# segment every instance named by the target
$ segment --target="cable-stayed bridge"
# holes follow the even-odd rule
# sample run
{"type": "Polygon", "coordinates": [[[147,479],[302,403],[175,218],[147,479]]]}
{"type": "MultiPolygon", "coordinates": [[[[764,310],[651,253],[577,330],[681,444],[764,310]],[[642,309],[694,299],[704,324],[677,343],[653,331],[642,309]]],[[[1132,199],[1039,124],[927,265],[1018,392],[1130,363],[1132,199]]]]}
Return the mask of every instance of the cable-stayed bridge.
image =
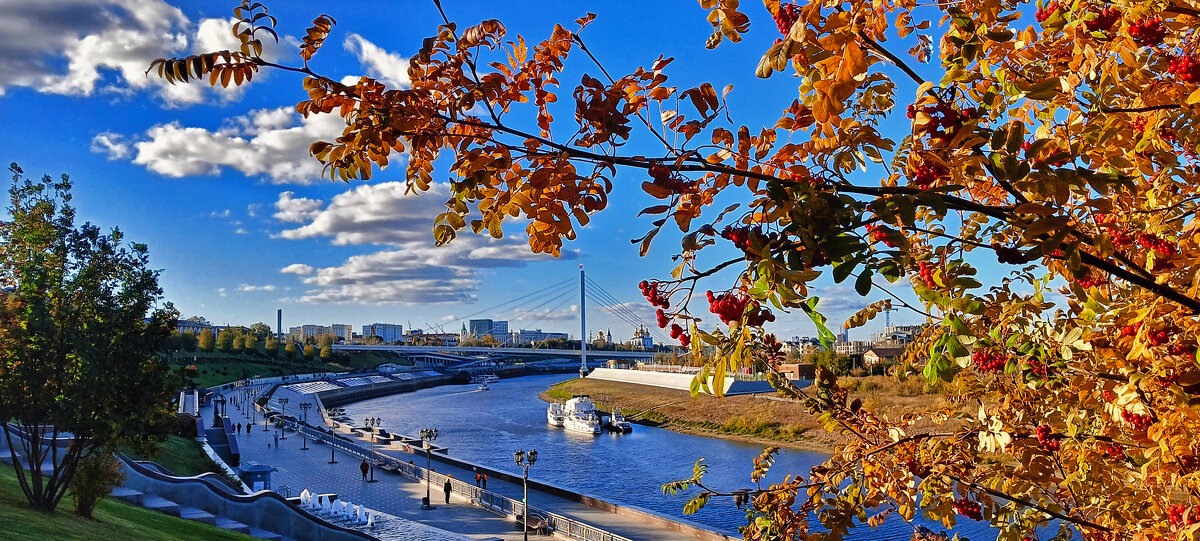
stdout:
{"type": "Polygon", "coordinates": [[[451,327],[479,316],[501,313],[517,313],[506,321],[510,323],[523,320],[532,321],[546,314],[552,314],[574,299],[578,293],[581,342],[583,349],[552,349],[541,347],[545,341],[532,343],[532,347],[468,347],[424,345],[333,345],[334,351],[389,351],[399,353],[411,358],[418,357],[436,364],[453,364],[477,359],[481,355],[492,357],[525,356],[552,358],[579,358],[583,364],[589,354],[609,359],[653,359],[656,349],[624,351],[591,351],[587,346],[593,335],[586,327],[587,301],[634,329],[648,333],[657,344],[671,344],[657,326],[643,319],[629,307],[630,303],[622,302],[600,284],[585,275],[581,265],[578,286],[573,278],[554,283],[441,325],[437,328],[451,327]]]}

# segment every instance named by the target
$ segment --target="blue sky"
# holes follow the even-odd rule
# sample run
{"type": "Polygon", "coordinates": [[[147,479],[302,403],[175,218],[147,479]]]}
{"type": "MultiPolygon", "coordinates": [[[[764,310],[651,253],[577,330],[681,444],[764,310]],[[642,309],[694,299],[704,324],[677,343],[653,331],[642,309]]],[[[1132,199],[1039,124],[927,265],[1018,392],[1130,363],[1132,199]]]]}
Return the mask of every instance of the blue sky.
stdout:
{"type": "MultiPolygon", "coordinates": [[[[510,327],[578,333],[578,292],[564,285],[490,312],[487,308],[567,280],[578,280],[578,265],[630,310],[652,323],[652,308],[638,295],[639,280],[668,274],[679,236],[662,235],[648,257],[640,258],[629,240],[641,236],[651,222],[635,215],[654,201],[639,189],[644,173],[620,171],[609,208],[595,217],[557,261],[529,253],[521,224],[510,224],[499,243],[465,234],[445,249],[432,248],[432,217],[442,209],[444,188],[418,197],[403,195],[403,168],[395,165],[366,182],[336,183],[320,179],[318,163],[306,154],[309,142],[341,132],[335,115],[301,120],[292,107],[304,97],[297,75],[267,71],[241,90],[225,91],[201,85],[170,86],[142,74],[151,59],[233,47],[229,31],[233,1],[108,0],[47,2],[0,0],[0,33],[7,37],[0,45],[0,159],[18,162],[29,175],[69,173],[75,181],[75,202],[83,219],[124,230],[132,240],[148,243],[167,298],[187,315],[202,315],[219,324],[274,323],[276,308],[284,309],[284,325],[389,322],[428,328],[439,324],[456,331],[465,315],[511,320],[510,327]]],[[[795,97],[798,80],[782,74],[766,81],[754,78],[754,65],[779,34],[762,5],[748,1],[743,8],[755,22],[745,41],[705,51],[702,44],[712,30],[696,2],[658,3],[649,11],[645,2],[445,2],[447,14],[463,28],[486,18],[502,18],[512,38],[521,33],[531,45],[547,37],[556,22],[573,29],[572,21],[590,11],[600,16],[583,34],[590,48],[614,75],[648,65],[660,54],[677,58],[668,70],[673,87],[688,88],[706,80],[718,87],[735,84],[729,103],[734,120],[756,133],[795,97]]],[[[318,72],[337,78],[367,74],[393,85],[405,85],[407,60],[441,21],[432,2],[289,2],[269,2],[283,40],[265,55],[297,66],[295,41],[315,15],[328,12],[339,24],[311,64],[318,72]]],[[[881,294],[861,299],[850,289],[823,280],[815,290],[834,325],[881,294]]],[[[558,118],[571,119],[570,92],[583,74],[599,71],[579,54],[560,78],[558,118]]],[[[629,338],[631,326],[589,301],[589,329],[611,328],[615,338],[629,338]]],[[[783,315],[769,328],[784,337],[814,334],[804,314],[783,315]]],[[[660,152],[642,132],[624,150],[629,154],[660,152]]],[[[729,288],[735,275],[727,272],[708,281],[709,289],[729,288]]],[[[706,250],[700,263],[722,261],[732,250],[706,250]]],[[[912,89],[902,83],[896,95],[901,105],[912,96],[912,89]]],[[[918,315],[896,313],[894,323],[918,323],[918,315]]],[[[862,338],[878,326],[872,325],[851,335],[862,338]]]]}

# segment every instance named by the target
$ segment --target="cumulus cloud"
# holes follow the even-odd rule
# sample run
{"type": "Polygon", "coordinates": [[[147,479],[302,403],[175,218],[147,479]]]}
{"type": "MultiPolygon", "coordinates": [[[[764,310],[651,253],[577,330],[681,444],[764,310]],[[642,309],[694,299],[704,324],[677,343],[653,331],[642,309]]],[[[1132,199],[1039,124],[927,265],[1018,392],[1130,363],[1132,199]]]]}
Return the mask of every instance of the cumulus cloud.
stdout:
{"type": "Polygon", "coordinates": [[[262,206],[263,205],[255,203],[257,204],[251,204],[247,206],[247,215],[252,218],[257,217],[257,216],[262,206]]]}
{"type": "MultiPolygon", "coordinates": [[[[387,247],[377,252],[350,257],[341,265],[316,269],[302,282],[311,287],[296,301],[313,303],[422,304],[472,301],[479,284],[477,273],[482,268],[519,267],[549,256],[531,253],[522,237],[497,239],[464,234],[443,248],[434,246],[431,230],[434,217],[443,210],[448,187],[437,183],[425,194],[406,193],[403,182],[387,182],[373,185],[362,185],[336,196],[321,210],[321,201],[297,198],[290,191],[281,195],[275,206],[286,217],[307,213],[306,223],[295,228],[283,230],[277,237],[288,239],[328,238],[335,245],[378,245],[387,247]]],[[[564,258],[577,257],[577,253],[565,252],[564,258]]]]}
{"type": "MultiPolygon", "coordinates": [[[[144,72],[153,59],[211,50],[235,48],[237,42],[230,32],[232,21],[227,19],[205,19],[195,24],[179,9],[162,0],[58,0],[51,2],[31,2],[20,0],[0,0],[0,32],[5,38],[0,44],[0,96],[10,87],[28,87],[40,92],[87,97],[99,92],[125,95],[144,90],[153,90],[167,105],[183,105],[200,102],[213,93],[232,100],[239,94],[237,89],[212,89],[200,84],[171,85],[156,77],[146,77],[144,72]]],[[[264,57],[273,58],[277,52],[273,42],[265,42],[264,57]]]]}
{"type": "Polygon", "coordinates": [[[324,202],[318,200],[300,197],[296,197],[293,191],[281,192],[275,206],[277,212],[272,216],[276,219],[284,222],[299,223],[309,220],[317,216],[324,202]]]}
{"type": "Polygon", "coordinates": [[[310,265],[299,263],[291,264],[281,269],[280,272],[284,273],[300,275],[309,275],[314,272],[314,268],[310,265]]]}
{"type": "Polygon", "coordinates": [[[248,176],[264,176],[273,183],[312,183],[320,180],[322,167],[309,153],[308,148],[315,140],[331,140],[340,135],[346,124],[336,115],[314,115],[303,119],[289,107],[274,109],[258,110],[227,120],[220,129],[213,131],[204,128],[183,126],[177,122],[153,126],[146,133],[144,139],[136,144],[137,153],[133,162],[162,175],[173,177],[219,174],[223,167],[233,168],[248,176]]]}
{"type": "Polygon", "coordinates": [[[230,216],[231,212],[229,209],[224,209],[220,211],[212,211],[210,214],[211,217],[222,218],[226,218],[230,216]]]}
{"type": "Polygon", "coordinates": [[[237,234],[243,235],[248,234],[247,230],[241,227],[237,227],[239,228],[235,229],[234,233],[237,234]]]}
{"type": "MultiPolygon", "coordinates": [[[[353,54],[364,67],[369,76],[393,88],[407,88],[411,84],[407,73],[409,60],[380,48],[357,33],[349,33],[343,44],[345,50],[353,54]]],[[[350,84],[358,81],[355,77],[350,84]]]]}
{"type": "Polygon", "coordinates": [[[274,291],[278,288],[273,285],[268,285],[258,286],[247,284],[240,284],[237,289],[238,291],[243,292],[269,292],[274,291]]]}
{"type": "Polygon", "coordinates": [[[105,131],[93,137],[91,143],[90,150],[95,153],[104,155],[110,160],[125,159],[130,153],[130,146],[125,140],[123,135],[107,131],[105,131]]]}

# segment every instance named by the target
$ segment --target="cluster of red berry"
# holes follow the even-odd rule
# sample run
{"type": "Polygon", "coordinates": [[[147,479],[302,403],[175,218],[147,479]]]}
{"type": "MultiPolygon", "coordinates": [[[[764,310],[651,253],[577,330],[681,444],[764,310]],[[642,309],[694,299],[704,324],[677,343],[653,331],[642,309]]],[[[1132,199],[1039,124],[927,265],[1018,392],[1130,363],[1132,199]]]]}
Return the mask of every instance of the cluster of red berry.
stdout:
{"type": "Polygon", "coordinates": [[[979,116],[979,111],[973,107],[964,108],[961,112],[955,109],[948,103],[941,102],[931,105],[925,105],[919,108],[910,104],[907,108],[906,116],[910,119],[915,119],[918,112],[924,113],[930,117],[930,121],[920,128],[920,132],[926,132],[943,144],[949,141],[966,120],[971,120],[979,116]]]}
{"type": "Polygon", "coordinates": [[[720,232],[720,236],[730,241],[738,248],[742,250],[748,255],[755,255],[752,240],[756,242],[758,246],[763,247],[778,243],[782,237],[778,232],[763,233],[761,227],[750,228],[745,226],[739,227],[727,226],[720,232]]]}
{"type": "Polygon", "coordinates": [[[1052,1],[1039,8],[1036,12],[1035,17],[1036,21],[1040,23],[1045,21],[1051,17],[1060,7],[1059,1],[1052,1]]]}
{"type": "Polygon", "coordinates": [[[672,323],[670,333],[672,338],[679,339],[681,345],[686,348],[690,343],[690,336],[680,325],[672,323]]]}
{"type": "Polygon", "coordinates": [[[639,288],[641,292],[653,306],[664,309],[670,309],[670,304],[663,283],[655,281],[640,281],[639,288]]]}
{"type": "Polygon", "coordinates": [[[896,244],[888,239],[888,232],[885,228],[868,225],[866,227],[870,239],[875,242],[881,242],[889,247],[896,247],[896,244]]]}
{"type": "Polygon", "coordinates": [[[1122,447],[1118,444],[1113,443],[1109,443],[1104,450],[1107,455],[1112,458],[1120,459],[1124,459],[1125,455],[1122,447]]]}
{"type": "Polygon", "coordinates": [[[1107,284],[1108,280],[1106,276],[1098,275],[1089,275],[1086,277],[1077,279],[1076,282],[1079,286],[1085,289],[1096,287],[1107,284]]]}
{"type": "Polygon", "coordinates": [[[1172,57],[1168,64],[1168,72],[1174,74],[1186,83],[1193,83],[1200,82],[1200,62],[1193,57],[1189,56],[1172,57]]]}
{"type": "Polygon", "coordinates": [[[743,294],[735,295],[731,292],[727,292],[716,295],[711,291],[707,291],[706,296],[710,306],[710,311],[715,314],[726,324],[740,320],[749,305],[750,311],[745,323],[750,326],[760,326],[767,322],[775,322],[775,315],[768,310],[759,306],[757,302],[743,294]]]}
{"type": "Polygon", "coordinates": [[[1179,378],[1179,374],[1173,371],[1163,376],[1160,376],[1158,380],[1160,387],[1165,388],[1169,387],[1177,382],[1179,378]]]}
{"type": "Polygon", "coordinates": [[[661,328],[666,328],[669,323],[670,323],[671,319],[661,308],[656,311],[656,315],[657,325],[661,328]]]}
{"type": "Polygon", "coordinates": [[[1173,256],[1176,251],[1176,246],[1165,240],[1160,238],[1156,235],[1149,233],[1142,233],[1137,236],[1137,243],[1144,248],[1152,249],[1164,256],[1173,256]]]}
{"type": "Polygon", "coordinates": [[[1147,123],[1147,119],[1143,117],[1137,117],[1132,122],[1132,126],[1136,131],[1140,132],[1144,132],[1147,123]]]}
{"type": "Polygon", "coordinates": [[[1140,327],[1140,323],[1132,325],[1128,325],[1122,328],[1120,335],[1124,337],[1131,337],[1136,335],[1139,327],[1140,327]]]}
{"type": "Polygon", "coordinates": [[[1170,340],[1179,330],[1176,326],[1168,326],[1156,331],[1152,331],[1148,333],[1148,341],[1153,346],[1161,346],[1167,344],[1170,340]]]}
{"type": "Polygon", "coordinates": [[[1140,19],[1129,24],[1128,29],[1129,35],[1137,42],[1142,45],[1155,46],[1161,44],[1166,34],[1167,29],[1159,17],[1145,19],[1140,19]]]}
{"type": "Polygon", "coordinates": [[[979,370],[987,372],[1001,372],[1004,368],[1007,362],[1007,357],[1000,352],[988,349],[980,349],[972,352],[971,359],[979,370]]]}
{"type": "Polygon", "coordinates": [[[1136,237],[1132,232],[1126,229],[1121,229],[1113,232],[1112,239],[1114,246],[1121,247],[1125,247],[1131,244],[1135,241],[1136,237]]]}
{"type": "Polygon", "coordinates": [[[1130,424],[1137,430],[1143,432],[1147,430],[1153,423],[1152,416],[1133,413],[1128,410],[1122,410],[1121,416],[1123,420],[1130,424]]]}
{"type": "Polygon", "coordinates": [[[996,253],[999,263],[1004,264],[1021,264],[1025,263],[1029,260],[1019,248],[1002,246],[998,243],[992,243],[991,247],[996,253]]]}
{"type": "Polygon", "coordinates": [[[1050,427],[1046,425],[1039,425],[1036,430],[1037,437],[1040,447],[1049,452],[1055,452],[1059,450],[1061,445],[1061,441],[1051,433],[1050,427]]]}
{"type": "Polygon", "coordinates": [[[954,502],[954,508],[959,515],[975,520],[982,520],[983,517],[980,504],[966,497],[959,497],[954,502]]]}
{"type": "Polygon", "coordinates": [[[948,175],[949,171],[946,167],[940,164],[925,161],[920,164],[916,169],[912,176],[913,185],[919,189],[923,190],[927,189],[936,181],[948,175]]]}
{"type": "Polygon", "coordinates": [[[1171,525],[1177,527],[1192,525],[1200,521],[1200,505],[1190,508],[1191,514],[1188,513],[1190,507],[1185,504],[1174,504],[1168,508],[1168,518],[1171,525]]]}
{"type": "Polygon", "coordinates": [[[933,276],[933,269],[924,260],[919,263],[919,276],[928,288],[936,288],[937,286],[933,276]]]}
{"type": "Polygon", "coordinates": [[[1086,21],[1085,24],[1089,31],[1093,31],[1106,32],[1112,28],[1121,18],[1122,12],[1116,8],[1111,6],[1101,11],[1100,11],[1094,19],[1086,21]]]}
{"type": "MultiPolygon", "coordinates": [[[[1180,342],[1176,342],[1168,347],[1168,352],[1170,355],[1183,356],[1194,356],[1196,348],[1194,344],[1180,342]]],[[[1177,374],[1173,375],[1177,378],[1177,374]]]]}
{"type": "Polygon", "coordinates": [[[1027,361],[1031,372],[1039,377],[1046,378],[1050,376],[1050,366],[1040,361],[1040,360],[1031,358],[1027,361]]]}
{"type": "Polygon", "coordinates": [[[789,3],[787,4],[780,4],[778,11],[774,14],[773,18],[780,33],[786,35],[789,33],[791,27],[799,18],[801,14],[798,4],[789,3]]]}
{"type": "Polygon", "coordinates": [[[653,180],[653,184],[660,186],[673,193],[690,193],[694,192],[697,185],[697,181],[691,181],[679,176],[673,175],[672,171],[667,167],[661,164],[657,164],[650,167],[648,171],[653,180]]]}

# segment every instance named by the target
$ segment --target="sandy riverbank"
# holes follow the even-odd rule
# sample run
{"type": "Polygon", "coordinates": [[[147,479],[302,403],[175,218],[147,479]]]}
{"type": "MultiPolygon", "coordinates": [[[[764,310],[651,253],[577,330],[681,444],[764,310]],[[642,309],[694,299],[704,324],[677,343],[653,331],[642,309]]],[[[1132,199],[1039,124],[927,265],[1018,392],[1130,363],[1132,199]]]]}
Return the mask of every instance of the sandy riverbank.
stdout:
{"type": "MultiPolygon", "coordinates": [[[[828,453],[843,440],[842,436],[825,431],[817,420],[798,402],[774,399],[767,395],[744,395],[719,398],[707,395],[692,397],[687,391],[602,380],[574,379],[553,386],[539,395],[543,400],[560,402],[577,394],[588,394],[601,410],[619,408],[631,421],[689,434],[725,438],[749,443],[828,453]]],[[[861,398],[866,405],[885,409],[890,413],[914,412],[927,408],[940,399],[940,395],[916,385],[900,383],[885,377],[846,378],[856,389],[850,396],[861,398]]]]}

